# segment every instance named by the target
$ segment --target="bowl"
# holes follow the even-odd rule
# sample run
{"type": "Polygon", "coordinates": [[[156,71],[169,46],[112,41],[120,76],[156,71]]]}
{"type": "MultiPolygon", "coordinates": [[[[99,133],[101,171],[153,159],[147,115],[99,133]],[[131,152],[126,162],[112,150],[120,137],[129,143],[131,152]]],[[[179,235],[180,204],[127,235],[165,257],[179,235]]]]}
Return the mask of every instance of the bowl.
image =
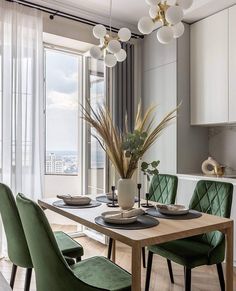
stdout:
{"type": "Polygon", "coordinates": [[[185,215],[189,213],[189,208],[187,208],[183,205],[177,205],[171,204],[166,206],[168,207],[166,208],[157,208],[160,213],[166,215],[174,215],[176,216],[181,215],[185,215]]]}
{"type": "Polygon", "coordinates": [[[86,196],[76,195],[77,196],[63,195],[57,195],[57,197],[63,200],[65,204],[72,206],[82,206],[90,204],[91,200],[92,199],[86,196]]]}

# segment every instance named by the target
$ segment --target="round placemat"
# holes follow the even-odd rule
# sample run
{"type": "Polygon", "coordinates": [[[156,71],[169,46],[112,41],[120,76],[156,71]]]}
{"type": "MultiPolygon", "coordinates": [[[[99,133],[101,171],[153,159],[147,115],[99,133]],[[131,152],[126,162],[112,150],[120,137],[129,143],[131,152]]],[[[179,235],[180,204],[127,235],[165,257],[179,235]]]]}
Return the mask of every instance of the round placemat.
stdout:
{"type": "Polygon", "coordinates": [[[143,216],[139,216],[136,222],[129,224],[114,224],[108,223],[103,220],[102,216],[99,216],[95,218],[95,222],[99,225],[109,228],[119,229],[130,230],[135,230],[149,228],[156,226],[159,224],[159,221],[156,219],[150,216],[142,215],[143,216]]]}
{"type": "Polygon", "coordinates": [[[145,212],[149,215],[154,217],[167,219],[180,220],[186,220],[195,219],[200,217],[203,215],[200,212],[192,210],[189,210],[189,213],[184,215],[166,215],[161,213],[155,208],[150,208],[145,212]]]}
{"type": "Polygon", "coordinates": [[[66,203],[62,200],[58,200],[58,201],[53,202],[53,205],[60,208],[77,209],[81,209],[92,208],[97,207],[101,205],[102,204],[94,200],[91,200],[90,204],[86,205],[73,205],[73,206],[65,204],[66,203]]]}
{"type": "MultiPolygon", "coordinates": [[[[108,199],[106,195],[104,195],[96,197],[96,200],[102,203],[112,203],[112,200],[108,199]]],[[[135,198],[135,202],[138,202],[138,198],[136,196],[135,198]]],[[[117,200],[114,201],[117,202],[117,200]]]]}

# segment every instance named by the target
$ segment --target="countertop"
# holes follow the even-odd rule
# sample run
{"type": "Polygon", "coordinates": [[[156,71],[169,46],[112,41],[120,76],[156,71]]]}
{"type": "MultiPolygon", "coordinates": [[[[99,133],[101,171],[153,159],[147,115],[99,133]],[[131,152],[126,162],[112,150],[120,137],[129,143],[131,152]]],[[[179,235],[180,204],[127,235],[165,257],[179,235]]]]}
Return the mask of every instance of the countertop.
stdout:
{"type": "Polygon", "coordinates": [[[236,186],[236,175],[226,175],[222,177],[211,176],[205,175],[202,173],[193,173],[189,174],[177,174],[178,178],[181,179],[191,180],[195,180],[197,181],[202,179],[207,180],[213,180],[218,181],[227,182],[231,183],[236,186]]]}

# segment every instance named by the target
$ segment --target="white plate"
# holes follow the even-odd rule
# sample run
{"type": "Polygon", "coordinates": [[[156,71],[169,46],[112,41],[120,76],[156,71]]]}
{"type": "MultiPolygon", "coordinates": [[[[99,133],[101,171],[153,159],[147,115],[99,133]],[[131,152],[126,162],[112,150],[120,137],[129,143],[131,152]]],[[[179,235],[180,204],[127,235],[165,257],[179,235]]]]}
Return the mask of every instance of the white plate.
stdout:
{"type": "MultiPolygon", "coordinates": [[[[113,200],[112,197],[112,193],[107,193],[106,195],[108,199],[112,201],[113,200]]],[[[116,193],[114,196],[114,201],[117,201],[118,200],[118,196],[116,193]]]]}
{"type": "Polygon", "coordinates": [[[183,205],[172,205],[179,208],[177,209],[172,209],[174,210],[162,208],[157,208],[160,213],[166,215],[171,215],[175,216],[188,214],[189,213],[189,209],[187,208],[183,205]]]}
{"type": "Polygon", "coordinates": [[[84,196],[76,196],[58,195],[57,197],[63,200],[65,204],[69,205],[70,206],[81,206],[90,204],[91,200],[91,198],[84,196]]]}
{"type": "Polygon", "coordinates": [[[105,222],[113,224],[129,224],[133,223],[137,221],[137,216],[129,218],[118,218],[106,217],[112,215],[119,214],[122,212],[120,211],[109,211],[107,212],[103,212],[101,215],[105,222]]]}

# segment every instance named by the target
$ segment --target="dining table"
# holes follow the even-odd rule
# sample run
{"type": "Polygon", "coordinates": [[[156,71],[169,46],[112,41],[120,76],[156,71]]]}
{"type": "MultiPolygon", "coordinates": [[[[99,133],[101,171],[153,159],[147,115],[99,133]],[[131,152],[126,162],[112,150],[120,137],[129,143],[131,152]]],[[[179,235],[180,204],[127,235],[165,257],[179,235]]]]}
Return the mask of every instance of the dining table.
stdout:
{"type": "MultiPolygon", "coordinates": [[[[174,219],[168,219],[158,218],[159,224],[156,226],[150,228],[135,230],[120,229],[110,228],[99,225],[95,222],[95,218],[101,215],[101,213],[113,210],[104,203],[97,207],[86,209],[78,209],[62,208],[54,206],[54,202],[58,200],[58,198],[48,198],[38,200],[39,205],[44,209],[48,209],[72,220],[84,226],[99,232],[111,238],[115,241],[119,241],[131,247],[132,251],[131,264],[132,286],[132,291],[143,291],[141,279],[141,269],[142,271],[141,256],[142,248],[152,245],[159,244],[174,240],[181,239],[214,231],[219,231],[225,234],[226,240],[226,255],[225,259],[226,269],[225,275],[226,291],[233,291],[233,220],[217,216],[202,213],[202,216],[195,219],[184,220],[174,219]]],[[[112,259],[115,263],[116,256],[114,242],[112,252],[112,259]]]]}

